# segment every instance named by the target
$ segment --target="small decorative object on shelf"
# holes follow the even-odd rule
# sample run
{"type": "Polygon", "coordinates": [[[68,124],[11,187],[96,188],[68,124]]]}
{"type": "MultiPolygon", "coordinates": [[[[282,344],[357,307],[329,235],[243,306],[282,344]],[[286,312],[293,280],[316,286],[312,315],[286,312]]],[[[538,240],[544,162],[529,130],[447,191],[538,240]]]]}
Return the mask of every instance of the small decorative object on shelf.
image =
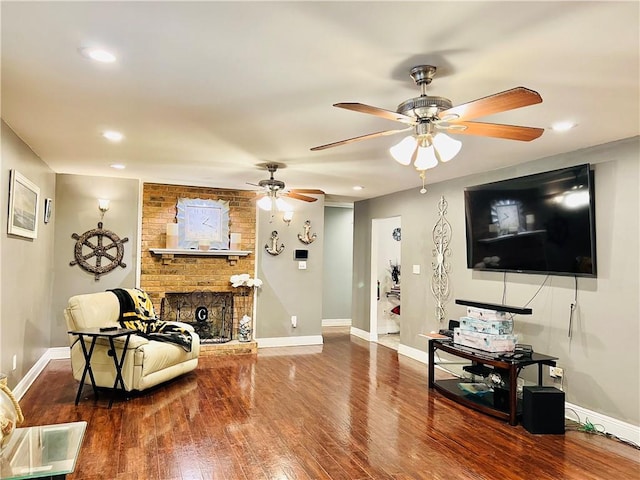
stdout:
{"type": "Polygon", "coordinates": [[[398,263],[393,264],[391,260],[389,261],[390,267],[390,273],[394,286],[398,286],[400,283],[400,264],[398,263]]]}
{"type": "Polygon", "coordinates": [[[303,232],[302,234],[298,234],[298,238],[302,243],[306,244],[310,244],[317,238],[317,234],[316,233],[310,234],[311,229],[311,225],[310,220],[306,220],[303,227],[303,232]]]}
{"type": "Polygon", "coordinates": [[[261,287],[263,283],[259,278],[252,278],[249,274],[231,275],[230,282],[233,287],[239,290],[239,294],[234,297],[234,307],[237,300],[237,305],[234,309],[234,317],[239,318],[238,327],[238,340],[241,342],[250,342],[252,331],[252,319],[251,315],[253,308],[253,294],[254,290],[261,287]]]}
{"type": "Polygon", "coordinates": [[[277,231],[273,231],[271,235],[271,243],[265,244],[265,251],[271,255],[276,256],[282,253],[285,247],[283,243],[278,246],[278,241],[279,239],[277,231]]]}

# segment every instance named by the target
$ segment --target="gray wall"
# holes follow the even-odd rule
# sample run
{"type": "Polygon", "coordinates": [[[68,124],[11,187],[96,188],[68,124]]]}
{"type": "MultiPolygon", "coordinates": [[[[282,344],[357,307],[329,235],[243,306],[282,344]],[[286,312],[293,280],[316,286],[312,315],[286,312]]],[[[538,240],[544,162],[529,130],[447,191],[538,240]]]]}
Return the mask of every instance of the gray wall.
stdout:
{"type": "Polygon", "coordinates": [[[45,198],[54,198],[56,178],[54,173],[3,121],[1,127],[1,141],[0,236],[0,371],[7,374],[9,387],[13,388],[50,346],[50,326],[52,322],[53,256],[55,217],[46,225],[43,220],[43,206],[45,198]],[[7,221],[10,169],[17,170],[40,188],[40,202],[38,218],[38,235],[36,240],[7,235],[7,221]],[[17,354],[17,369],[12,371],[12,356],[17,354]]]}
{"type": "MultiPolygon", "coordinates": [[[[136,270],[139,262],[138,253],[139,180],[59,174],[57,178],[54,214],[56,219],[54,261],[55,283],[53,290],[53,315],[54,321],[51,326],[51,346],[68,346],[68,340],[63,313],[69,298],[73,295],[103,291],[114,288],[132,288],[137,285],[136,270]],[[96,228],[101,216],[98,207],[98,198],[110,199],[110,208],[104,215],[103,228],[112,231],[122,239],[126,237],[128,241],[123,244],[124,250],[123,262],[127,268],[118,267],[95,280],[95,276],[77,266],[68,265],[74,258],[74,250],[76,242],[71,235],[75,233],[80,235],[89,230],[96,228]]],[[[108,259],[103,259],[102,266],[111,263],[108,259]]],[[[107,252],[114,255],[114,249],[107,252]]]]}
{"type": "Polygon", "coordinates": [[[332,319],[351,320],[351,296],[353,249],[353,208],[326,206],[324,210],[324,235],[325,239],[324,246],[322,319],[327,320],[332,319]]]}
{"type": "MultiPolygon", "coordinates": [[[[533,344],[534,350],[559,357],[559,365],[565,368],[564,388],[568,402],[635,425],[640,424],[640,378],[637,374],[640,363],[638,341],[640,337],[639,262],[639,212],[640,156],[639,136],[616,142],[556,156],[509,168],[431,185],[426,195],[420,195],[417,188],[355,204],[354,237],[354,282],[353,325],[369,332],[369,268],[371,219],[402,215],[402,260],[407,269],[414,264],[421,264],[422,275],[404,275],[402,281],[402,319],[401,344],[424,351],[427,342],[417,334],[439,329],[434,312],[435,302],[429,288],[432,254],[431,230],[437,219],[437,202],[442,195],[448,202],[447,218],[451,224],[453,233],[450,258],[452,295],[447,307],[448,318],[458,318],[464,314],[464,308],[453,303],[456,298],[501,303],[503,288],[503,274],[496,272],[475,272],[466,268],[465,225],[463,187],[590,162],[595,171],[598,278],[592,279],[578,278],[578,307],[575,315],[572,338],[568,337],[569,309],[574,297],[574,278],[552,276],[531,304],[533,315],[516,317],[515,329],[520,342],[533,344]]],[[[506,305],[524,305],[532,298],[544,280],[544,275],[506,274],[506,305]]]]}
{"type": "Polygon", "coordinates": [[[270,213],[261,210],[258,213],[258,226],[256,234],[257,256],[257,276],[265,283],[257,293],[256,338],[277,338],[321,335],[322,319],[322,289],[324,230],[324,197],[320,195],[317,202],[309,203],[293,200],[288,200],[295,208],[294,217],[289,227],[282,222],[281,215],[276,214],[269,224],[270,213]],[[265,252],[264,245],[270,242],[271,234],[275,230],[279,235],[279,244],[285,243],[285,250],[279,256],[271,256],[265,252]],[[311,233],[317,233],[317,238],[313,243],[306,245],[299,241],[297,235],[303,233],[303,225],[306,220],[311,220],[311,233]],[[298,262],[293,259],[294,249],[308,249],[307,270],[298,270],[298,262]],[[291,315],[296,315],[298,319],[296,329],[291,326],[291,315]]]}

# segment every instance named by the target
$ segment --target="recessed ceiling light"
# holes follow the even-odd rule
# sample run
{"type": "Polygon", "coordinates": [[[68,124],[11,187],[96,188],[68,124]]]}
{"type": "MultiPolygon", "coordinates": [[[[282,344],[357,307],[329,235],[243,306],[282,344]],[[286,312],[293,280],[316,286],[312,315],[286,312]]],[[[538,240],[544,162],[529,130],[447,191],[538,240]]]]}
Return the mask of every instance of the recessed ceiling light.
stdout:
{"type": "Polygon", "coordinates": [[[561,122],[557,122],[555,123],[551,126],[552,130],[559,132],[564,132],[569,130],[577,126],[578,125],[570,121],[563,121],[561,122]]]}
{"type": "Polygon", "coordinates": [[[109,131],[104,131],[102,134],[103,137],[113,142],[120,142],[124,137],[122,133],[116,131],[108,130],[109,131]]]}
{"type": "Polygon", "coordinates": [[[93,60],[104,63],[110,63],[115,62],[116,58],[114,54],[106,50],[98,48],[81,48],[80,53],[84,56],[93,60]]]}
{"type": "Polygon", "coordinates": [[[122,170],[126,168],[126,166],[122,164],[111,164],[110,167],[115,169],[122,170]]]}
{"type": "Polygon", "coordinates": [[[355,185],[357,186],[353,186],[353,190],[360,191],[358,190],[363,190],[364,187],[359,185],[355,185]]]}

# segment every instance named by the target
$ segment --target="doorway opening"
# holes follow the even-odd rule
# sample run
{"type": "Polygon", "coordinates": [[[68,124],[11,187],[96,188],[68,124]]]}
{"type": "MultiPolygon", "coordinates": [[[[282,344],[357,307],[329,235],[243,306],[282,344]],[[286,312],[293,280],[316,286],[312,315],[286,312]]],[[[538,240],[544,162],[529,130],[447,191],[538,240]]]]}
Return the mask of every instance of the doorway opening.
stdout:
{"type": "Polygon", "coordinates": [[[380,219],[372,219],[371,251],[371,288],[370,321],[370,340],[397,350],[400,342],[401,314],[401,216],[380,219]]]}

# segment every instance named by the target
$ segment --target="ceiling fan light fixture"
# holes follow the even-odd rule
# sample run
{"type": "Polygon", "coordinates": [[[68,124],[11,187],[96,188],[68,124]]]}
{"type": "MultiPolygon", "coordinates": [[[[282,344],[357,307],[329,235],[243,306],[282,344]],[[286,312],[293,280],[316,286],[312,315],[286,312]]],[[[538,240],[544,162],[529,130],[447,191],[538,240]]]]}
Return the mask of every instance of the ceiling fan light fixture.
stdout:
{"type": "Polygon", "coordinates": [[[267,211],[271,211],[272,209],[272,200],[271,196],[264,196],[257,201],[257,204],[260,209],[267,211]]]}
{"type": "Polygon", "coordinates": [[[436,157],[433,145],[430,144],[426,146],[418,146],[416,155],[416,159],[414,165],[417,170],[422,171],[432,168],[436,167],[438,165],[438,161],[436,157]]]}
{"type": "Polygon", "coordinates": [[[281,198],[276,198],[275,201],[276,207],[279,212],[291,212],[293,211],[293,207],[291,205],[281,198]]]}
{"type": "Polygon", "coordinates": [[[398,143],[390,148],[389,151],[391,155],[396,161],[402,165],[406,166],[410,164],[418,143],[416,138],[412,135],[406,137],[398,143]]]}
{"type": "Polygon", "coordinates": [[[439,132],[434,136],[432,141],[440,159],[440,161],[447,162],[456,156],[459,152],[461,150],[462,142],[454,139],[446,134],[439,132]]]}

